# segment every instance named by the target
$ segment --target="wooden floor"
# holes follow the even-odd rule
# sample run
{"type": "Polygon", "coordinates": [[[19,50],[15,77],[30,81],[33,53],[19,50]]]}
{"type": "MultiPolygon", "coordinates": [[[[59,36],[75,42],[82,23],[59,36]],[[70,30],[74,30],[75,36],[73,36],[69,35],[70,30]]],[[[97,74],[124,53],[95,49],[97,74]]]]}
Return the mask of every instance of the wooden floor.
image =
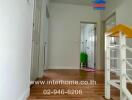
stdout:
{"type": "MultiPolygon", "coordinates": [[[[49,70],[47,71],[46,71],[43,77],[44,78],[39,79],[39,81],[56,80],[66,80],[64,81],[71,80],[76,80],[80,82],[80,81],[84,80],[90,82],[88,81],[92,80],[96,81],[96,85],[90,85],[92,84],[86,85],[66,85],[62,84],[54,85],[47,84],[43,85],[34,85],[31,87],[30,96],[28,100],[104,100],[103,95],[104,97],[104,73],[103,71],[91,72],[87,72],[79,70],[49,70]],[[70,90],[82,90],[82,94],[77,94],[79,95],[73,94],[53,94],[45,95],[43,91],[51,90],[50,92],[54,90],[54,89],[59,90],[60,90],[64,89],[65,91],[69,89],[70,90]]],[[[116,89],[114,88],[113,87],[111,92],[113,100],[119,100],[119,91],[116,89]]]]}

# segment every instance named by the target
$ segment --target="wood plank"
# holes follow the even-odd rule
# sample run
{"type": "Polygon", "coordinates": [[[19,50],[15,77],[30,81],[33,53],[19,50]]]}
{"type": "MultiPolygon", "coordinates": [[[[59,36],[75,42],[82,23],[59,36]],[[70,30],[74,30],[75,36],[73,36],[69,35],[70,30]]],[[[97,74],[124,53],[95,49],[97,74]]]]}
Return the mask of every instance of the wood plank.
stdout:
{"type": "MultiPolygon", "coordinates": [[[[49,70],[45,72],[43,77],[37,80],[40,80],[38,81],[55,80],[72,80],[81,81],[85,80],[89,81],[90,80],[94,80],[96,81],[96,85],[66,85],[62,84],[56,85],[51,85],[47,84],[41,85],[34,85],[31,87],[30,96],[28,99],[29,100],[104,100],[103,96],[104,94],[104,73],[103,71],[91,72],[87,72],[79,70],[49,70]],[[43,92],[44,89],[48,89],[52,90],[55,89],[65,89],[65,90],[69,89],[73,89],[82,90],[82,94],[76,95],[67,95],[69,94],[61,95],[44,95],[43,92]]],[[[114,100],[119,100],[119,90],[116,90],[118,89],[112,87],[111,93],[114,100]]],[[[115,75],[112,75],[112,77],[115,77],[115,75]]]]}

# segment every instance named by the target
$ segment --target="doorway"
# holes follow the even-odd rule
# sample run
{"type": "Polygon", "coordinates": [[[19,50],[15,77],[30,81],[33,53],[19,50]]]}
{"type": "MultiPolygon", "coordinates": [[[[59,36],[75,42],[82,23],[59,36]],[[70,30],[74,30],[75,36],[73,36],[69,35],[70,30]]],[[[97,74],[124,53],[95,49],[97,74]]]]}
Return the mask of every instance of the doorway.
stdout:
{"type": "Polygon", "coordinates": [[[96,63],[95,59],[96,51],[96,23],[83,22],[79,23],[81,24],[81,37],[80,41],[81,39],[80,43],[81,41],[80,50],[80,68],[83,69],[91,69],[95,70],[96,68],[96,63]]]}

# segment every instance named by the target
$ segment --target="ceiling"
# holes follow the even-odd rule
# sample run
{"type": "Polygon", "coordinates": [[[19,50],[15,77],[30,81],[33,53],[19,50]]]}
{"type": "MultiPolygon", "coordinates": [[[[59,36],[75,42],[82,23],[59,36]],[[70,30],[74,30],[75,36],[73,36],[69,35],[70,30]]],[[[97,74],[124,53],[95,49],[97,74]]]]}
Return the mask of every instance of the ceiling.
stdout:
{"type": "Polygon", "coordinates": [[[51,2],[55,2],[62,3],[71,4],[84,5],[90,5],[92,1],[93,0],[50,0],[51,2]]]}

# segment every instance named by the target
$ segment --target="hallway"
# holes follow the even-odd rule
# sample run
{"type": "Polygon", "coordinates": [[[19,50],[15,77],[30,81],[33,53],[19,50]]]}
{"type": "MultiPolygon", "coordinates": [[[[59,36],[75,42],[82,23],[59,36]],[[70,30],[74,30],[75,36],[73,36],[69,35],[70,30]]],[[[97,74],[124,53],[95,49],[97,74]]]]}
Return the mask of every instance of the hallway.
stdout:
{"type": "Polygon", "coordinates": [[[112,100],[132,100],[132,85],[127,85],[132,82],[132,13],[130,13],[132,8],[132,0],[1,0],[0,7],[0,76],[0,100],[104,100],[104,95],[108,100],[112,97],[112,100]],[[81,41],[81,23],[93,23],[94,27],[88,31],[82,31],[86,33],[90,32],[90,35],[84,35],[84,41],[81,41]],[[82,43],[84,47],[84,50],[81,50],[82,43]],[[89,71],[96,71],[94,72],[87,72],[89,71]],[[113,86],[117,88],[111,87],[113,86]]]}
{"type": "MultiPolygon", "coordinates": [[[[30,96],[28,100],[104,100],[102,96],[104,95],[104,73],[103,71],[91,72],[87,72],[79,70],[63,70],[59,69],[61,70],[50,70],[46,71],[43,77],[43,78],[37,80],[40,81],[58,80],[69,81],[80,81],[88,81],[92,80],[96,81],[96,84],[82,85],[69,85],[61,84],[51,85],[47,84],[43,85],[35,85],[31,86],[30,96]],[[55,90],[53,89],[58,89],[63,90],[61,89],[68,90],[66,89],[78,90],[82,90],[82,94],[77,94],[79,95],[73,94],[55,94],[47,95],[43,94],[43,91],[46,90],[55,90]]],[[[117,89],[113,88],[112,91],[112,98],[115,100],[119,100],[119,91],[117,89]]]]}

